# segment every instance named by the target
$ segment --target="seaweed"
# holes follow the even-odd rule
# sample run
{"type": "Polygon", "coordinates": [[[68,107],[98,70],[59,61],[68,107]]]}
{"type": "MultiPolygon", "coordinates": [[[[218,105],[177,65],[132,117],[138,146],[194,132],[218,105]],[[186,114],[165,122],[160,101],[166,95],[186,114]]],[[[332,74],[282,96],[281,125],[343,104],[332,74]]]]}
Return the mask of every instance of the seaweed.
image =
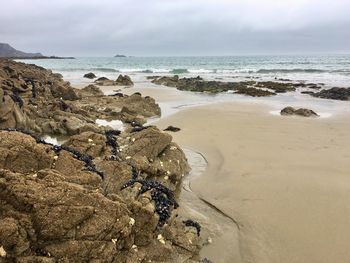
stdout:
{"type": "Polygon", "coordinates": [[[132,179],[136,180],[140,173],[136,167],[132,166],[132,179]]]}
{"type": "Polygon", "coordinates": [[[21,109],[24,104],[23,100],[22,99],[19,95],[16,89],[14,87],[12,90],[12,94],[10,94],[10,96],[15,103],[18,104],[18,105],[21,109]]]}
{"type": "Polygon", "coordinates": [[[14,132],[12,131],[19,132],[31,136],[38,143],[46,145],[51,146],[51,149],[57,154],[61,151],[63,150],[67,151],[72,154],[72,156],[76,159],[81,161],[85,163],[86,170],[93,172],[97,174],[102,178],[104,177],[103,173],[97,170],[96,166],[93,162],[93,158],[91,156],[85,155],[74,149],[69,147],[57,145],[52,144],[45,141],[40,138],[39,138],[32,133],[28,131],[19,129],[14,129],[9,128],[5,129],[0,129],[4,131],[14,132]]]}
{"type": "Polygon", "coordinates": [[[74,158],[81,161],[85,163],[86,170],[98,174],[102,179],[104,176],[104,174],[102,172],[98,171],[94,163],[93,164],[93,159],[91,156],[87,155],[85,155],[74,149],[69,147],[56,145],[52,145],[52,150],[56,152],[57,154],[61,151],[64,150],[70,152],[74,158]]]}
{"type": "Polygon", "coordinates": [[[199,223],[190,219],[184,221],[182,222],[186,225],[184,226],[190,226],[196,228],[197,232],[197,235],[200,236],[201,226],[199,223]]]}
{"type": "Polygon", "coordinates": [[[112,147],[112,155],[116,156],[117,155],[119,146],[117,140],[116,136],[119,136],[121,133],[121,131],[117,130],[108,130],[104,132],[106,133],[105,134],[106,138],[107,139],[106,144],[112,147]]]}
{"type": "Polygon", "coordinates": [[[142,194],[148,191],[151,191],[151,195],[152,199],[155,203],[155,208],[156,212],[159,216],[158,227],[162,227],[166,222],[170,216],[172,208],[177,209],[179,206],[175,199],[174,193],[168,188],[161,184],[160,182],[152,180],[136,179],[131,179],[122,186],[121,190],[122,190],[135,184],[135,183],[139,183],[142,185],[139,191],[139,194],[142,194]]]}

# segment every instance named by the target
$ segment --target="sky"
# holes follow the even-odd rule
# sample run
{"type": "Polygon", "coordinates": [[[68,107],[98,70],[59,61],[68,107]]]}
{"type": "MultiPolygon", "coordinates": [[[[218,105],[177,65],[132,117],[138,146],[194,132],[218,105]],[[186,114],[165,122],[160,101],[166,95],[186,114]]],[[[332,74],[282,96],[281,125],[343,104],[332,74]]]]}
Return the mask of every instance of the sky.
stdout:
{"type": "Polygon", "coordinates": [[[0,16],[0,42],[8,43],[20,50],[28,52],[40,52],[46,55],[73,56],[112,56],[116,54],[122,54],[138,56],[162,56],[221,55],[330,53],[350,53],[350,0],[152,0],[0,0],[1,11],[0,16]]]}

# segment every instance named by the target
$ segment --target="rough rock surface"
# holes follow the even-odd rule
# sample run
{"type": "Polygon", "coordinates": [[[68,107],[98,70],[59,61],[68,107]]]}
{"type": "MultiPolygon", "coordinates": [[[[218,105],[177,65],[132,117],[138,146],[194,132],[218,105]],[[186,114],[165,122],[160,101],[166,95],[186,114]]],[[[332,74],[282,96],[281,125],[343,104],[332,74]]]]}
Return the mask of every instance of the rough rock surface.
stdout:
{"type": "Polygon", "coordinates": [[[292,83],[287,83],[267,81],[263,82],[251,81],[229,82],[215,81],[204,81],[201,77],[191,78],[180,78],[176,75],[171,77],[163,76],[165,77],[153,77],[155,78],[151,81],[156,84],[163,85],[171,87],[175,87],[180,90],[185,90],[199,92],[204,92],[215,93],[233,91],[234,93],[243,94],[255,97],[267,96],[276,95],[276,93],[283,93],[296,90],[292,83]]]}
{"type": "MultiPolygon", "coordinates": [[[[194,78],[181,78],[177,75],[172,76],[152,76],[148,77],[153,83],[170,87],[175,87],[180,90],[184,90],[196,92],[218,93],[223,92],[230,92],[256,97],[271,96],[280,93],[292,92],[299,88],[316,90],[320,90],[324,84],[322,83],[314,84],[316,83],[306,83],[301,81],[294,83],[287,79],[276,79],[276,81],[257,81],[250,77],[246,77],[252,80],[232,82],[216,81],[207,81],[198,76],[194,78]]],[[[324,89],[316,93],[307,90],[302,91],[302,93],[309,94],[317,97],[348,100],[349,96],[349,89],[334,88],[326,91],[324,89]]]]}
{"type": "Polygon", "coordinates": [[[327,99],[342,100],[350,100],[350,88],[343,88],[333,87],[335,88],[328,89],[324,89],[318,92],[311,94],[311,95],[315,97],[327,99]]]}
{"type": "Polygon", "coordinates": [[[96,119],[121,120],[125,122],[138,121],[145,124],[145,118],[160,115],[160,109],[153,99],[148,97],[146,98],[139,96],[127,96],[117,97],[105,96],[99,88],[93,85],[90,85],[81,90],[71,87],[69,83],[64,81],[59,74],[54,74],[50,71],[37,66],[24,64],[2,59],[0,63],[0,128],[7,128],[22,129],[39,134],[66,135],[71,135],[80,133],[84,131],[93,131],[95,132],[104,130],[95,123],[96,119]]]}
{"type": "MultiPolygon", "coordinates": [[[[86,170],[85,158],[77,158],[76,152],[67,148],[59,149],[51,145],[39,143],[31,136],[13,131],[0,131],[0,245],[6,253],[3,262],[75,262],[194,262],[189,259],[198,254],[199,240],[195,227],[188,227],[174,214],[166,218],[167,224],[160,226],[159,221],[162,215],[159,208],[160,204],[155,198],[158,188],[148,187],[140,194],[138,182],[121,190],[122,183],[134,177],[147,178],[148,174],[144,171],[139,171],[135,175],[135,168],[129,164],[132,159],[118,161],[110,156],[112,150],[110,145],[106,143],[107,138],[101,134],[83,133],[80,138],[73,136],[66,144],[76,149],[80,149],[82,154],[89,153],[94,156],[98,169],[103,170],[103,177],[92,171],[86,170]],[[84,146],[95,144],[93,148],[84,146]]],[[[165,133],[161,139],[153,141],[157,145],[140,156],[153,157],[155,161],[165,157],[166,148],[173,145],[165,133]]],[[[136,140],[131,140],[135,145],[126,145],[125,150],[130,147],[130,152],[138,155],[138,144],[145,145],[144,139],[162,133],[154,128],[145,130],[143,135],[140,131],[136,140]]],[[[182,154],[178,149],[177,154],[182,154]]]]}
{"type": "Polygon", "coordinates": [[[130,96],[104,96],[98,87],[91,85],[80,90],[73,88],[58,75],[39,67],[0,59],[0,102],[0,216],[0,262],[197,262],[200,238],[196,233],[196,226],[187,226],[177,213],[176,197],[183,177],[190,169],[183,151],[173,142],[171,136],[152,126],[142,126],[148,117],[160,116],[160,109],[153,99],[137,93],[130,96]],[[97,126],[94,121],[98,118],[112,120],[122,120],[126,126],[123,132],[97,126]],[[45,134],[65,136],[66,141],[62,146],[52,145],[38,139],[45,134]],[[75,95],[68,99],[57,97],[56,89],[63,93],[61,87],[75,95]],[[18,128],[26,132],[13,131],[18,128]]]}
{"type": "Polygon", "coordinates": [[[134,85],[131,79],[128,75],[122,75],[120,74],[116,80],[111,80],[105,77],[97,78],[99,79],[95,80],[96,85],[103,86],[132,86],[134,85]]]}
{"type": "Polygon", "coordinates": [[[281,115],[296,115],[306,117],[318,117],[319,115],[315,112],[312,110],[303,108],[295,109],[292,107],[287,107],[281,110],[281,115]]]}
{"type": "Polygon", "coordinates": [[[117,84],[115,85],[126,86],[132,86],[134,85],[131,79],[128,75],[122,75],[120,74],[115,82],[117,84]]]}

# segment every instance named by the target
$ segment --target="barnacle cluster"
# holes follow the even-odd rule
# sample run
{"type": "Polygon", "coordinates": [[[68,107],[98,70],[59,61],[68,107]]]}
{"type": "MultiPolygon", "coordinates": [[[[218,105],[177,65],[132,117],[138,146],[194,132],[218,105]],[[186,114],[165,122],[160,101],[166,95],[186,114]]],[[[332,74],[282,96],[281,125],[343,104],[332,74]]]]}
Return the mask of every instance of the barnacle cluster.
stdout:
{"type": "Polygon", "coordinates": [[[122,186],[121,190],[131,186],[137,183],[141,184],[141,188],[139,190],[139,195],[148,191],[151,191],[151,197],[155,204],[155,208],[156,212],[159,216],[159,220],[158,225],[159,227],[163,226],[171,214],[172,208],[176,209],[179,206],[175,199],[174,193],[168,188],[163,185],[159,182],[153,180],[135,179],[131,179],[122,186]]]}

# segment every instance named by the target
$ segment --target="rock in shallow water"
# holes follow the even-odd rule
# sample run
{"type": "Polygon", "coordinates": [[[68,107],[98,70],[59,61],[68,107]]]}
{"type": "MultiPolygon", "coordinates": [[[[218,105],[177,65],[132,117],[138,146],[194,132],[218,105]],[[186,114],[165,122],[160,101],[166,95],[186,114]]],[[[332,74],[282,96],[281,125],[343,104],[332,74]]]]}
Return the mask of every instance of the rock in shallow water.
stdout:
{"type": "Polygon", "coordinates": [[[312,110],[303,108],[295,109],[292,107],[287,107],[281,110],[281,115],[296,115],[306,117],[318,117],[319,115],[315,112],[312,110]]]}
{"type": "Polygon", "coordinates": [[[96,75],[93,73],[91,72],[86,74],[85,73],[84,78],[92,79],[96,78],[96,75]]]}

